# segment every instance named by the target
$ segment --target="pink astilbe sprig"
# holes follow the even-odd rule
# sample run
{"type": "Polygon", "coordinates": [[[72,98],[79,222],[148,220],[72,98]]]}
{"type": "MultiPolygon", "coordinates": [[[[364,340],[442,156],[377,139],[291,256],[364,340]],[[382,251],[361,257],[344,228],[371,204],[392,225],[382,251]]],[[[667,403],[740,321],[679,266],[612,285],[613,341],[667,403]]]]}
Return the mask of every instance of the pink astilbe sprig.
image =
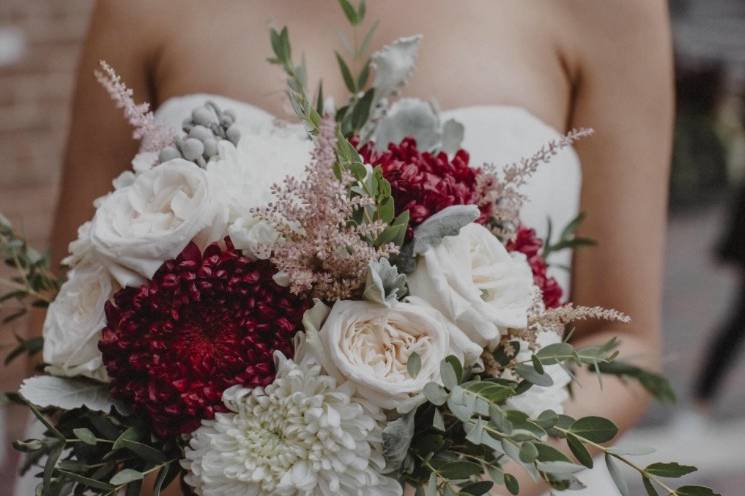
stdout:
{"type": "Polygon", "coordinates": [[[547,163],[562,150],[571,146],[579,140],[591,136],[594,130],[582,128],[577,130],[573,129],[563,136],[547,143],[531,156],[524,158],[517,162],[510,164],[499,170],[494,165],[488,164],[483,166],[483,174],[479,175],[477,185],[480,206],[490,205],[492,209],[492,217],[497,225],[494,232],[504,239],[510,239],[518,225],[519,210],[528,199],[520,190],[536,172],[540,166],[547,163]]]}
{"type": "Polygon", "coordinates": [[[539,314],[532,314],[529,319],[530,326],[539,326],[543,328],[562,328],[569,323],[582,320],[603,320],[614,322],[629,323],[631,320],[629,316],[619,311],[596,306],[592,307],[584,306],[577,306],[571,303],[568,303],[559,307],[547,310],[539,314]]]}
{"type": "Polygon", "coordinates": [[[273,245],[271,259],[280,273],[287,278],[292,292],[296,294],[309,293],[315,297],[327,300],[345,299],[357,295],[365,282],[369,263],[397,252],[397,247],[392,243],[376,247],[371,243],[387,226],[381,221],[358,224],[352,221],[355,211],[375,205],[370,197],[350,195],[350,188],[356,181],[348,171],[342,170],[339,178],[334,172],[336,139],[334,119],[324,118],[321,122],[311,162],[306,168],[304,180],[288,177],[280,184],[275,184],[272,189],[275,200],[266,206],[252,211],[258,218],[270,223],[280,236],[279,241],[273,245]]]}
{"type": "Polygon", "coordinates": [[[118,108],[123,108],[125,117],[134,128],[133,138],[142,141],[142,151],[158,151],[174,142],[176,134],[173,129],[158,122],[150,109],[150,105],[146,102],[137,105],[133,98],[133,90],[127,87],[113,68],[106,62],[102,60],[100,64],[100,70],[95,70],[94,74],[99,83],[104,87],[118,108]]]}

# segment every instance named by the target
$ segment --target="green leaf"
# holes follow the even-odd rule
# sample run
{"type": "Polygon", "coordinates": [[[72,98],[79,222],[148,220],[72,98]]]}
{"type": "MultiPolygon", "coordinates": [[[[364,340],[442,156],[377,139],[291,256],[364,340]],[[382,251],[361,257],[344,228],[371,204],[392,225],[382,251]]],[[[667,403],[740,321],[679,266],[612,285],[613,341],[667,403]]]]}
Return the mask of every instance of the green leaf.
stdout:
{"type": "Polygon", "coordinates": [[[682,465],[672,462],[674,463],[653,463],[645,468],[645,472],[657,476],[667,478],[678,478],[697,471],[697,467],[682,465]]]}
{"type": "Polygon", "coordinates": [[[544,375],[545,371],[543,366],[540,360],[534,355],[532,355],[531,358],[532,363],[534,368],[539,374],[544,375]]]}
{"type": "Polygon", "coordinates": [[[358,24],[362,22],[364,19],[366,12],[366,4],[365,0],[360,0],[360,2],[357,11],[357,16],[358,24]]]}
{"type": "Polygon", "coordinates": [[[614,483],[622,496],[631,496],[628,486],[624,477],[622,473],[617,465],[613,459],[612,455],[606,454],[605,457],[605,461],[610,475],[614,483]]]}
{"type": "Polygon", "coordinates": [[[144,474],[139,471],[127,468],[125,468],[117,473],[111,478],[109,482],[114,485],[117,486],[125,485],[135,481],[141,480],[144,478],[144,474]]]}
{"type": "Polygon", "coordinates": [[[351,93],[356,93],[357,90],[355,84],[353,77],[350,70],[348,66],[341,55],[337,52],[335,52],[337,61],[344,81],[347,88],[351,93]]]}
{"type": "Polygon", "coordinates": [[[669,382],[665,377],[619,360],[614,360],[613,362],[607,363],[599,363],[599,371],[604,374],[613,375],[620,377],[628,377],[636,380],[657,400],[664,403],[674,403],[676,400],[676,395],[672,387],[669,382]]]}
{"type": "Polygon", "coordinates": [[[453,367],[450,363],[445,360],[441,364],[440,373],[443,384],[448,390],[454,389],[458,384],[458,378],[456,373],[453,367]]]}
{"type": "Polygon", "coordinates": [[[477,481],[479,482],[474,482],[461,487],[460,495],[465,495],[480,496],[486,494],[491,490],[494,485],[493,481],[477,481]]]}
{"type": "Polygon", "coordinates": [[[46,462],[44,466],[43,475],[43,486],[45,489],[45,494],[47,494],[47,490],[50,486],[55,468],[64,448],[64,442],[58,440],[53,446],[47,456],[46,462]]]}
{"type": "Polygon", "coordinates": [[[461,460],[448,463],[438,468],[442,477],[451,480],[464,480],[476,475],[481,474],[482,470],[481,465],[473,462],[461,460]]]}
{"type": "Polygon", "coordinates": [[[425,385],[423,389],[423,393],[429,402],[437,406],[441,406],[448,400],[449,394],[443,387],[436,383],[430,382],[425,385]]]}
{"type": "Polygon", "coordinates": [[[541,373],[533,367],[525,364],[518,364],[515,368],[515,372],[521,377],[533,384],[540,386],[547,387],[553,385],[553,380],[549,374],[541,373]]]}
{"type": "Polygon", "coordinates": [[[377,19],[372,25],[365,35],[361,44],[358,51],[357,56],[359,56],[367,52],[369,49],[370,44],[375,33],[379,25],[379,21],[377,19]]]}
{"type": "Polygon", "coordinates": [[[324,104],[323,85],[321,80],[319,83],[316,100],[316,110],[320,116],[324,114],[324,104]]]}
{"type": "Polygon", "coordinates": [[[722,494],[716,493],[709,488],[701,486],[684,486],[677,489],[675,493],[678,496],[720,496],[722,494]]]}
{"type": "Polygon", "coordinates": [[[658,492],[649,478],[643,476],[642,478],[643,484],[648,496],[659,496],[658,492]]]}
{"type": "Polygon", "coordinates": [[[581,464],[588,468],[593,468],[593,461],[592,457],[589,452],[578,438],[571,434],[568,434],[566,440],[568,446],[575,457],[581,464]]]}
{"type": "Polygon", "coordinates": [[[371,106],[373,101],[375,90],[374,88],[369,88],[364,94],[356,103],[352,111],[351,117],[352,134],[362,129],[369,119],[371,106]]]}
{"type": "Polygon", "coordinates": [[[613,439],[618,432],[618,427],[611,421],[602,417],[588,416],[575,421],[569,429],[572,433],[595,443],[604,443],[613,439]]]}
{"type": "Polygon", "coordinates": [[[339,0],[339,3],[347,19],[353,26],[359,24],[360,20],[357,12],[348,0],[339,0]]]}
{"type": "Polygon", "coordinates": [[[451,365],[456,375],[457,380],[459,385],[463,381],[464,377],[464,372],[463,367],[460,361],[456,356],[452,355],[448,355],[444,360],[451,365]]]}
{"type": "Polygon", "coordinates": [[[421,369],[421,359],[420,355],[416,352],[412,352],[407,361],[407,370],[409,374],[412,378],[416,378],[418,374],[421,369]]]}
{"type": "Polygon", "coordinates": [[[433,427],[438,430],[444,432],[446,430],[443,417],[439,409],[435,408],[434,410],[433,417],[433,427]]]}
{"type": "Polygon", "coordinates": [[[519,484],[516,478],[512,474],[504,473],[504,480],[505,486],[511,494],[515,495],[519,495],[519,484]]]}
{"type": "Polygon", "coordinates": [[[97,441],[96,437],[93,432],[86,428],[77,428],[72,430],[77,438],[86,444],[91,445],[96,445],[97,441]]]}
{"type": "Polygon", "coordinates": [[[573,474],[585,470],[585,466],[578,465],[570,462],[562,461],[553,461],[543,462],[539,461],[535,464],[540,471],[557,475],[573,474]]]}
{"type": "Polygon", "coordinates": [[[539,453],[537,447],[533,443],[529,442],[524,442],[521,447],[519,453],[519,458],[522,462],[527,463],[533,463],[537,458],[539,453]]]}
{"type": "Polygon", "coordinates": [[[119,441],[118,447],[128,449],[147,461],[155,463],[163,463],[167,458],[161,451],[143,443],[126,439],[119,441]]]}
{"type": "Polygon", "coordinates": [[[568,343],[561,342],[549,345],[537,351],[535,355],[543,365],[551,365],[564,362],[574,357],[574,347],[568,343]]]}
{"type": "Polygon", "coordinates": [[[74,481],[84,485],[84,486],[96,489],[100,489],[106,491],[113,491],[115,487],[105,482],[95,479],[88,477],[86,477],[76,473],[63,470],[57,470],[57,473],[62,475],[66,478],[74,481]]]}
{"type": "Polygon", "coordinates": [[[358,76],[356,84],[356,87],[360,89],[364,88],[369,78],[370,70],[370,61],[368,60],[363,67],[358,76]]]}

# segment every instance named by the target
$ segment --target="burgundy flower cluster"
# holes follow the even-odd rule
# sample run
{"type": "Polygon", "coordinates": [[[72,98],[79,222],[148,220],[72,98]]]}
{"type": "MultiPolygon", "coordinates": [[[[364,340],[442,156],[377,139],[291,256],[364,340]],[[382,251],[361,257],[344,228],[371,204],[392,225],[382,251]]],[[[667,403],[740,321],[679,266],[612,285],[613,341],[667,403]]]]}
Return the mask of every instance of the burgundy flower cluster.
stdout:
{"type": "MultiPolygon", "coordinates": [[[[433,153],[419,151],[414,138],[406,138],[399,144],[391,143],[384,152],[375,151],[373,144],[369,142],[358,149],[365,163],[381,167],[384,177],[390,182],[397,214],[408,209],[410,216],[410,229],[414,228],[432,215],[445,208],[454,205],[480,204],[480,197],[477,193],[477,180],[482,171],[469,166],[469,154],[464,150],[458,150],[450,159],[445,152],[433,153]]],[[[477,222],[484,223],[489,219],[490,205],[481,206],[482,215],[477,222]]]]}
{"type": "Polygon", "coordinates": [[[530,265],[536,286],[541,290],[544,303],[547,308],[555,308],[560,306],[563,292],[561,287],[556,279],[547,274],[547,264],[541,254],[543,242],[537,235],[534,229],[520,226],[517,231],[515,237],[507,243],[507,250],[511,252],[519,252],[525,255],[530,265]]]}
{"type": "Polygon", "coordinates": [[[277,349],[290,358],[293,354],[293,336],[300,327],[303,313],[311,305],[307,299],[293,295],[273,281],[274,268],[268,261],[252,261],[243,257],[227,239],[225,249],[218,244],[209,245],[203,255],[195,244],[190,243],[175,260],[166,261],[152,279],[140,287],[121,289],[106,307],[107,324],[99,344],[107,371],[112,380],[112,396],[131,404],[136,411],[149,417],[155,433],[161,437],[193,431],[205,419],[224,409],[220,396],[227,387],[238,384],[249,387],[264,386],[272,382],[275,374],[273,352],[277,349]]]}

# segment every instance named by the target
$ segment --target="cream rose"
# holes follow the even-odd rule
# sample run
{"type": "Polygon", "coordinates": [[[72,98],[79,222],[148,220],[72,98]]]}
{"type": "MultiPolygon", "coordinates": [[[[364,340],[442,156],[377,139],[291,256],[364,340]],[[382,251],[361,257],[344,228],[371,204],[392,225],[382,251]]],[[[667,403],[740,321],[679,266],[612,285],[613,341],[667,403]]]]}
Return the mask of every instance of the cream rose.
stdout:
{"type": "Polygon", "coordinates": [[[364,301],[344,301],[336,302],[318,332],[309,329],[306,343],[307,349],[329,374],[341,381],[349,381],[357,388],[359,395],[375,405],[385,409],[397,409],[404,413],[420,403],[422,390],[427,383],[439,380],[440,363],[450,352],[458,354],[458,350],[451,350],[448,325],[439,313],[430,307],[398,302],[388,307],[364,301]],[[413,353],[418,354],[421,361],[421,368],[414,378],[408,373],[407,364],[413,353]]]}
{"type": "Polygon", "coordinates": [[[180,159],[176,159],[157,166],[138,175],[130,185],[120,188],[102,199],[90,227],[91,247],[96,257],[122,286],[140,284],[144,278],[150,278],[165,260],[175,258],[189,242],[194,241],[201,245],[220,239],[226,234],[224,209],[219,206],[208,181],[206,172],[193,163],[180,159]]]}
{"type": "Polygon", "coordinates": [[[101,331],[105,326],[105,304],[115,291],[111,279],[105,268],[99,265],[83,263],[69,272],[67,280],[62,286],[56,298],[49,306],[43,328],[44,343],[43,352],[44,361],[49,364],[48,370],[51,374],[66,376],[76,376],[80,375],[100,380],[108,380],[98,346],[101,331]]]}
{"type": "Polygon", "coordinates": [[[449,319],[471,339],[482,346],[490,346],[498,342],[502,328],[526,328],[528,311],[532,298],[533,279],[530,267],[522,254],[510,254],[495,236],[483,226],[471,223],[462,228],[458,235],[444,238],[437,246],[429,248],[419,258],[415,272],[408,277],[410,294],[423,299],[449,319]]]}

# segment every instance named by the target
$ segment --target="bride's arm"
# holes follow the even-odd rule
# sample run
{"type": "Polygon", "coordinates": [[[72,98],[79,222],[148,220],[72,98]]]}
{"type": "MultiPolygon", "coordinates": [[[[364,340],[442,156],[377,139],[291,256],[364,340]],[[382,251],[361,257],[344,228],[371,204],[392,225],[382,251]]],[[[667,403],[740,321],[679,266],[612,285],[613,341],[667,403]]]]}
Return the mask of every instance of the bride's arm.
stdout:
{"type": "MultiPolygon", "coordinates": [[[[579,234],[598,240],[598,246],[578,250],[574,255],[572,299],[577,304],[616,308],[632,316],[631,325],[611,325],[601,322],[578,324],[574,339],[575,346],[603,343],[615,335],[622,339],[621,356],[640,366],[654,370],[660,369],[663,256],[673,112],[672,57],[666,2],[659,0],[571,0],[566,3],[574,23],[569,30],[568,65],[574,79],[575,96],[569,128],[592,127],[596,134],[576,145],[583,165],[581,209],[588,214],[579,234]]],[[[641,387],[622,383],[608,377],[604,378],[602,391],[594,374],[583,371],[578,374],[581,386],[574,389],[575,395],[566,412],[575,417],[597,415],[613,419],[622,431],[635,425],[648,406],[649,397],[641,387]]],[[[541,488],[532,487],[527,494],[540,494],[541,488]]],[[[525,486],[531,486],[528,477],[522,477],[525,486]]]]}

